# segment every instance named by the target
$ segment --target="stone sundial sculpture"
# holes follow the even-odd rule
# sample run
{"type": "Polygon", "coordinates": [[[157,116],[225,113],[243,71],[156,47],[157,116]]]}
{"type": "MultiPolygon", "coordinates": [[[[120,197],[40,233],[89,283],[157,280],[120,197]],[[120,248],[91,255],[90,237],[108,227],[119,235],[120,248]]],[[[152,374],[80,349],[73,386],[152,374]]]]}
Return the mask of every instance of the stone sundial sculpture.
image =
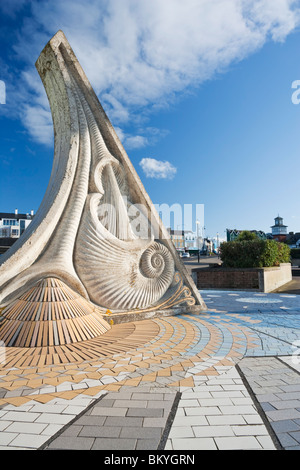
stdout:
{"type": "Polygon", "coordinates": [[[105,315],[108,311],[116,318],[144,318],[157,312],[172,314],[185,311],[193,312],[205,309],[205,304],[181,261],[171,240],[115,132],[63,33],[59,31],[45,47],[37,61],[36,65],[47,93],[53,118],[55,141],[53,169],[45,196],[33,220],[21,238],[1,257],[0,274],[0,338],[8,346],[34,346],[67,343],[97,336],[111,328],[105,315]]]}

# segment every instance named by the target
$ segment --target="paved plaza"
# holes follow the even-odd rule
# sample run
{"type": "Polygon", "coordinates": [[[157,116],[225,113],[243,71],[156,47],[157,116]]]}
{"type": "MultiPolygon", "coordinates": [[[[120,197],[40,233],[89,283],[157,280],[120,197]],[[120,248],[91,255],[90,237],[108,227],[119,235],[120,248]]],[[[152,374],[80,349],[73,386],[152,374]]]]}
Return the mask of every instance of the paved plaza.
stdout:
{"type": "Polygon", "coordinates": [[[78,348],[77,357],[72,349],[72,362],[62,363],[43,348],[36,352],[35,365],[24,348],[2,348],[0,374],[0,450],[63,449],[125,451],[143,450],[170,451],[219,450],[300,450],[300,296],[285,293],[267,294],[252,292],[206,290],[200,291],[208,310],[200,314],[184,314],[172,317],[153,318],[115,326],[98,340],[87,341],[83,348],[78,348]],[[47,355],[47,364],[37,358],[47,355]]]}

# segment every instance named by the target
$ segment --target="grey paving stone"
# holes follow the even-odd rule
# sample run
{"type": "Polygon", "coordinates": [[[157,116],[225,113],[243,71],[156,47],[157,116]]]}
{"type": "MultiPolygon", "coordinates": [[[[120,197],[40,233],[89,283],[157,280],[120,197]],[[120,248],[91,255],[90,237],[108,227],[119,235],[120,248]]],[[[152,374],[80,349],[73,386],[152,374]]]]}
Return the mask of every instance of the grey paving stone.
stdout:
{"type": "Polygon", "coordinates": [[[174,401],[176,395],[172,392],[168,393],[164,393],[163,396],[163,400],[166,401],[172,401],[170,400],[174,401]]]}
{"type": "Polygon", "coordinates": [[[120,438],[116,439],[112,438],[96,438],[92,446],[91,450],[133,450],[136,448],[136,444],[137,440],[136,439],[124,438],[120,438]]]}
{"type": "Polygon", "coordinates": [[[300,418],[300,412],[294,409],[284,409],[286,410],[267,411],[266,413],[267,417],[273,421],[277,421],[287,419],[293,419],[300,418]]]}
{"type": "Polygon", "coordinates": [[[284,448],[288,447],[297,446],[300,444],[287,433],[278,433],[277,436],[281,444],[284,448]]]}
{"type": "MultiPolygon", "coordinates": [[[[83,426],[81,431],[80,432],[80,437],[95,437],[93,438],[102,437],[112,437],[116,438],[120,436],[121,427],[111,426],[83,426]]],[[[125,436],[128,437],[132,437],[130,436],[125,436]]]]}
{"type": "Polygon", "coordinates": [[[262,410],[263,409],[265,412],[274,410],[278,409],[276,408],[269,403],[261,403],[262,410]]]}
{"type": "Polygon", "coordinates": [[[164,417],[159,417],[161,418],[155,417],[145,417],[143,423],[143,427],[159,427],[164,428],[166,425],[166,418],[164,417]]]}
{"type": "Polygon", "coordinates": [[[282,363],[275,358],[272,358],[268,361],[258,357],[256,360],[258,364],[264,362],[265,368],[262,376],[262,370],[252,364],[251,378],[249,370],[243,368],[244,359],[242,359],[239,365],[250,385],[269,421],[273,430],[277,437],[281,445],[285,449],[295,449],[299,446],[300,424],[299,408],[300,381],[299,374],[289,369],[288,366],[282,368],[282,363]],[[280,387],[280,391],[275,389],[280,387]]]}
{"type": "Polygon", "coordinates": [[[114,408],[131,408],[133,407],[144,408],[142,407],[146,408],[148,404],[148,401],[146,400],[115,400],[114,404],[114,408]]]}
{"type": "Polygon", "coordinates": [[[154,438],[155,439],[159,437],[159,439],[160,439],[162,432],[162,428],[158,427],[154,428],[148,428],[132,427],[130,428],[122,428],[120,435],[121,438],[129,438],[146,439],[150,439],[154,438]]]}
{"type": "Polygon", "coordinates": [[[105,421],[105,426],[113,426],[122,427],[126,426],[130,427],[135,426],[135,427],[139,426],[143,427],[143,418],[141,417],[131,417],[127,416],[125,417],[107,417],[105,421]]]}
{"type": "Polygon", "coordinates": [[[110,407],[114,405],[115,399],[110,399],[105,397],[105,398],[102,399],[99,403],[94,406],[97,407],[101,407],[99,408],[106,407],[110,407]]]}
{"type": "Polygon", "coordinates": [[[94,416],[125,416],[128,410],[128,408],[99,408],[96,407],[92,409],[90,414],[94,416]]]}
{"type": "Polygon", "coordinates": [[[163,393],[145,393],[135,392],[137,393],[133,393],[131,399],[134,400],[145,400],[150,401],[163,400],[164,398],[164,397],[163,393]]]}
{"type": "Polygon", "coordinates": [[[276,401],[280,401],[280,398],[276,395],[271,393],[267,394],[260,394],[258,393],[257,395],[259,399],[260,402],[271,402],[271,403],[276,401]]]}
{"type": "Polygon", "coordinates": [[[289,433],[293,439],[295,439],[300,445],[300,431],[295,431],[297,432],[291,432],[289,433]]]}
{"type": "MultiPolygon", "coordinates": [[[[114,399],[112,400],[119,399],[127,399],[125,400],[131,399],[133,391],[122,391],[122,388],[121,391],[117,392],[110,392],[106,395],[106,399],[114,399]]],[[[101,401],[102,402],[104,399],[101,400],[101,401]]]]}
{"type": "Polygon", "coordinates": [[[68,427],[64,430],[60,436],[63,437],[74,437],[78,436],[83,427],[84,426],[79,425],[78,426],[77,423],[68,427]]]}
{"type": "Polygon", "coordinates": [[[164,408],[129,408],[127,412],[126,416],[147,417],[162,417],[164,413],[164,408]]]}
{"type": "MultiPolygon", "coordinates": [[[[122,387],[118,392],[108,392],[111,393],[122,393],[129,392],[134,393],[137,391],[137,387],[135,386],[125,386],[127,385],[123,386],[122,387]]],[[[141,384],[143,385],[139,385],[138,390],[143,393],[149,392],[147,393],[149,393],[152,391],[153,385],[149,385],[141,384]]],[[[149,373],[149,372],[150,371],[146,372],[149,373]]]]}
{"type": "Polygon", "coordinates": [[[76,420],[76,425],[84,425],[101,426],[103,425],[106,419],[106,416],[97,416],[87,415],[83,415],[83,416],[76,420]]]}
{"type": "Polygon", "coordinates": [[[299,383],[293,384],[291,384],[284,386],[282,390],[285,392],[300,392],[300,380],[299,378],[299,383]]]}
{"type": "Polygon", "coordinates": [[[300,408],[300,401],[298,400],[286,400],[284,399],[282,400],[274,402],[271,402],[272,405],[279,410],[279,409],[283,409],[296,408],[294,409],[300,408]]]}
{"type": "Polygon", "coordinates": [[[158,437],[159,438],[145,439],[138,439],[137,441],[136,450],[157,450],[157,448],[160,442],[160,438],[158,437]]]}
{"type": "Polygon", "coordinates": [[[94,438],[74,437],[75,438],[67,437],[62,437],[60,436],[48,445],[46,449],[69,450],[90,450],[94,442],[94,438]]]}
{"type": "Polygon", "coordinates": [[[299,400],[299,396],[300,392],[286,392],[284,393],[276,394],[279,399],[282,400],[299,400]]]}
{"type": "Polygon", "coordinates": [[[276,421],[271,423],[271,425],[275,433],[281,433],[300,430],[300,425],[298,425],[295,421],[291,420],[282,420],[280,421],[276,421]]]}
{"type": "Polygon", "coordinates": [[[147,403],[147,408],[161,408],[166,410],[170,410],[172,407],[172,401],[163,401],[157,400],[159,401],[152,401],[147,403]]]}

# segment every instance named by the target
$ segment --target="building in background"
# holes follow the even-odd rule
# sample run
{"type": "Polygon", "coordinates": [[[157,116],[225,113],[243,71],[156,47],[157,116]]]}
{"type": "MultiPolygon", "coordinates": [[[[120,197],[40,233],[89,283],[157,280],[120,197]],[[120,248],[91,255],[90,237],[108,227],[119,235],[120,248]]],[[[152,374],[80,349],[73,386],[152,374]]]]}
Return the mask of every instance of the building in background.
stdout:
{"type": "Polygon", "coordinates": [[[290,248],[299,248],[300,244],[300,232],[295,232],[297,233],[291,232],[289,232],[286,239],[286,243],[288,244],[290,248]]]}
{"type": "Polygon", "coordinates": [[[174,230],[170,228],[167,228],[168,233],[169,232],[171,240],[172,240],[174,244],[176,249],[179,251],[184,251],[185,249],[185,237],[184,230],[174,230]]]}
{"type": "Polygon", "coordinates": [[[31,222],[34,216],[34,212],[32,211],[26,214],[19,214],[17,208],[14,213],[6,213],[0,212],[0,254],[1,254],[8,250],[14,243],[24,232],[28,226],[31,222]]]}
{"type": "MultiPolygon", "coordinates": [[[[185,230],[187,231],[184,231],[185,244],[185,248],[189,250],[189,249],[196,250],[198,247],[198,239],[197,234],[190,230],[185,230]]],[[[202,237],[200,237],[199,242],[200,248],[202,245],[202,237]]]]}
{"type": "MultiPolygon", "coordinates": [[[[227,241],[227,242],[231,241],[235,241],[240,233],[247,229],[242,230],[232,229],[226,229],[227,241]]],[[[249,230],[249,232],[254,233],[255,233],[258,238],[262,240],[264,240],[268,238],[266,233],[262,231],[254,230],[249,230]]]]}
{"type": "Polygon", "coordinates": [[[278,215],[274,220],[275,220],[275,223],[272,227],[271,225],[272,233],[272,238],[280,242],[285,242],[287,238],[287,226],[283,224],[283,218],[278,215]]]}

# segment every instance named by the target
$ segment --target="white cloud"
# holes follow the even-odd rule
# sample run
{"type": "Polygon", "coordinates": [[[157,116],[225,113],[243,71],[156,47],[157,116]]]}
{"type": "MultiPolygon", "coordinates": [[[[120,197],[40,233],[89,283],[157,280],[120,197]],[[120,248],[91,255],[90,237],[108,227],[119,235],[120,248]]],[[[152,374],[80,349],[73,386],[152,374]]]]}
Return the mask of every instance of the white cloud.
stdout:
{"type": "Polygon", "coordinates": [[[41,106],[36,105],[36,106],[25,105],[23,109],[23,114],[24,122],[33,139],[40,143],[44,144],[48,146],[53,145],[53,125],[52,118],[50,112],[46,110],[41,106]]]}
{"type": "MultiPolygon", "coordinates": [[[[178,94],[192,87],[196,87],[216,74],[225,71],[232,63],[243,59],[260,48],[269,40],[282,41],[299,25],[299,2],[292,0],[177,0],[85,0],[44,1],[32,0],[32,16],[25,20],[14,48],[20,58],[28,63],[28,77],[33,74],[33,57],[37,58],[44,45],[59,28],[64,31],[72,47],[114,125],[137,124],[146,109],[164,107],[178,94]]],[[[29,105],[37,111],[43,106],[45,111],[48,105],[42,105],[43,94],[36,91],[29,105]]],[[[146,144],[147,136],[140,132],[131,143],[146,144]]],[[[38,129],[32,130],[37,137],[38,129]]]]}
{"type": "Polygon", "coordinates": [[[147,137],[139,135],[135,135],[137,136],[130,136],[126,137],[124,144],[124,146],[128,149],[135,149],[144,147],[149,144],[147,137]]]}
{"type": "Polygon", "coordinates": [[[177,170],[170,162],[166,161],[161,161],[151,158],[143,158],[139,163],[146,176],[146,177],[160,179],[171,179],[176,175],[177,170]]]}
{"type": "Polygon", "coordinates": [[[145,135],[136,134],[138,135],[131,135],[124,132],[124,130],[119,127],[115,127],[115,130],[119,138],[124,146],[127,150],[142,148],[148,146],[154,145],[157,141],[167,135],[168,131],[164,129],[159,129],[152,127],[146,127],[143,129],[137,129],[137,131],[148,135],[145,135]]]}

